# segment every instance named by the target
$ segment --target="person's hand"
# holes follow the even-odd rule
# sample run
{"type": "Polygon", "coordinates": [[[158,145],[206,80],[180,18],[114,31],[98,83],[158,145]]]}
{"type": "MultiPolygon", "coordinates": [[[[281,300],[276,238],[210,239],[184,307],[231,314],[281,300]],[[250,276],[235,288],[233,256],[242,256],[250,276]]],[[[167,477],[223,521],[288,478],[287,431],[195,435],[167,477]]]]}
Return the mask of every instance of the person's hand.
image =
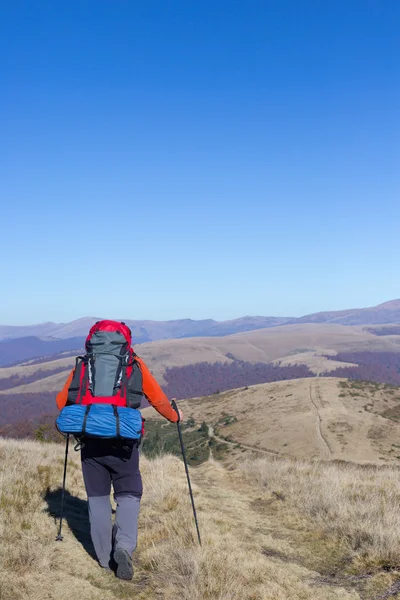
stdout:
{"type": "Polygon", "coordinates": [[[183,421],[183,413],[178,407],[176,402],[176,398],[172,398],[171,401],[173,407],[176,412],[177,410],[179,417],[179,422],[183,421]]]}

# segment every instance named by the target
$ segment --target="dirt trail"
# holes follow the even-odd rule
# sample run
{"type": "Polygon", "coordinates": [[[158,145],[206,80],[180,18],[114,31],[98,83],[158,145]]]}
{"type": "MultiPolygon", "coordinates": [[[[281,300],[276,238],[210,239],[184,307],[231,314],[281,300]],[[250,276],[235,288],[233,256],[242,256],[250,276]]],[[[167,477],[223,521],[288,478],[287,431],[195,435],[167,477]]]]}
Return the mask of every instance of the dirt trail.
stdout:
{"type": "Polygon", "coordinates": [[[322,425],[322,419],[320,414],[320,410],[322,407],[321,391],[318,378],[310,379],[310,399],[311,405],[315,418],[315,425],[316,439],[318,443],[320,451],[319,458],[327,460],[331,459],[332,453],[329,445],[323,433],[321,423],[322,425]]]}
{"type": "MultiPolygon", "coordinates": [[[[235,531],[242,541],[244,552],[259,552],[270,560],[276,561],[276,579],[281,586],[287,586],[287,598],[297,599],[334,600],[353,600],[360,599],[359,595],[348,586],[338,585],[334,588],[320,583],[321,575],[320,567],[323,573],[335,552],[335,545],[326,545],[326,537],[322,537],[311,528],[296,514],[290,515],[288,506],[280,494],[273,491],[263,492],[249,486],[240,472],[228,470],[220,463],[211,460],[190,472],[196,489],[196,498],[202,511],[217,518],[216,526],[222,532],[235,531]],[[316,561],[314,554],[319,555],[316,561]]],[[[276,582],[272,580],[270,585],[274,586],[276,582]]]]}
{"type": "MultiPolygon", "coordinates": [[[[266,455],[275,456],[278,454],[268,450],[258,448],[254,446],[247,445],[240,442],[232,442],[228,440],[222,438],[215,435],[213,426],[208,424],[208,429],[209,437],[215,439],[217,442],[229,445],[232,447],[236,447],[240,444],[240,448],[266,455]]],[[[212,451],[210,448],[210,458],[213,458],[212,451]]]]}
{"type": "MultiPolygon", "coordinates": [[[[318,449],[318,457],[324,460],[328,460],[332,458],[332,452],[328,442],[322,431],[322,419],[320,414],[320,410],[323,405],[321,389],[318,378],[312,378],[310,381],[309,395],[311,404],[311,409],[314,417],[315,425],[315,437],[318,449]]],[[[284,453],[279,453],[249,445],[241,442],[231,441],[224,439],[215,434],[213,425],[208,424],[208,428],[209,436],[220,443],[223,443],[235,448],[240,443],[240,448],[265,455],[274,456],[278,455],[282,456],[284,453]]],[[[212,451],[210,455],[212,458],[212,451]]]]}

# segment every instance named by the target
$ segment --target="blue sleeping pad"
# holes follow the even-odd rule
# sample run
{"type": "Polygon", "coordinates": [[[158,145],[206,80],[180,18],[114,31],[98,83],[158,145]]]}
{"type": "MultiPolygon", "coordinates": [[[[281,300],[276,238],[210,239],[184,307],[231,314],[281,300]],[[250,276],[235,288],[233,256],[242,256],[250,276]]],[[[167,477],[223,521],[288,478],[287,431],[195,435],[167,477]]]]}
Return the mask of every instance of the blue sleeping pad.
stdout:
{"type": "Polygon", "coordinates": [[[113,438],[136,439],[140,439],[142,427],[142,418],[139,410],[126,407],[117,407],[107,404],[96,404],[88,405],[75,404],[64,407],[56,420],[56,425],[60,432],[64,434],[72,434],[78,436],[87,436],[108,439],[113,438]]]}

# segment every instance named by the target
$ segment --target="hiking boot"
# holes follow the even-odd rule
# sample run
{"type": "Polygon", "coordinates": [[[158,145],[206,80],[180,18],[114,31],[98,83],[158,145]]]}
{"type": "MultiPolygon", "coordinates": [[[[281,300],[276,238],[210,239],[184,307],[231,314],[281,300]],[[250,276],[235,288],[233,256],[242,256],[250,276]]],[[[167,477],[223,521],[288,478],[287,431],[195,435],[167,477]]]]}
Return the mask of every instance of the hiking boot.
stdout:
{"type": "Polygon", "coordinates": [[[109,562],[108,567],[107,566],[106,570],[111,572],[115,574],[117,569],[117,564],[112,556],[109,562]]]}
{"type": "Polygon", "coordinates": [[[121,579],[126,580],[132,580],[133,576],[133,568],[132,559],[128,552],[122,548],[118,548],[114,553],[114,559],[117,566],[116,572],[116,576],[121,579]]]}

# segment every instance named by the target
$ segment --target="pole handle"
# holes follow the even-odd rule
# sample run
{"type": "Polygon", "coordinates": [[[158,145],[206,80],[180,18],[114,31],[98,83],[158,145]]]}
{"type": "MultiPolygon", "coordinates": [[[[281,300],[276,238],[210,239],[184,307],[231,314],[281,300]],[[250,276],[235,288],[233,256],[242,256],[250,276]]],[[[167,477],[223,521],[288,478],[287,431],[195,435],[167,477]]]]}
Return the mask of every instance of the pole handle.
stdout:
{"type": "Polygon", "coordinates": [[[171,405],[173,409],[174,409],[177,414],[178,418],[177,423],[180,423],[181,420],[179,410],[177,405],[176,400],[174,397],[171,401],[171,405]]]}

